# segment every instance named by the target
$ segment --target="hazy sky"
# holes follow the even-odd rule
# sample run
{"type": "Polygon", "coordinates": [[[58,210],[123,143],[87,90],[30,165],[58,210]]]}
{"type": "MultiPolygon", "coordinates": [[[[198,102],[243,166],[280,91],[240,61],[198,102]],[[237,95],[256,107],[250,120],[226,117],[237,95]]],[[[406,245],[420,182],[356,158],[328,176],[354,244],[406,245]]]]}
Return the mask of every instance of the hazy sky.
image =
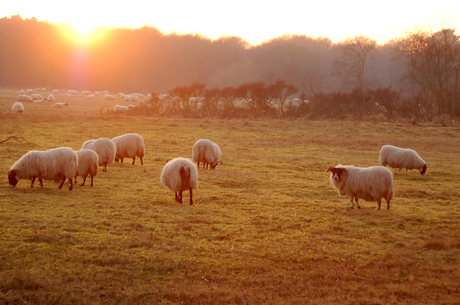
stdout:
{"type": "Polygon", "coordinates": [[[286,34],[299,34],[314,37],[322,36],[330,38],[334,42],[342,41],[348,36],[363,35],[384,43],[393,38],[403,35],[405,30],[411,30],[418,25],[438,30],[443,25],[455,29],[460,35],[460,1],[442,0],[434,1],[416,0],[358,1],[354,0],[342,1],[315,1],[295,0],[271,1],[233,0],[229,1],[209,0],[185,1],[181,0],[143,1],[134,0],[114,1],[94,1],[36,0],[32,1],[14,0],[4,0],[0,7],[0,18],[18,14],[25,18],[34,16],[38,19],[56,23],[69,21],[83,34],[96,25],[115,27],[137,27],[145,25],[154,26],[164,33],[198,33],[213,39],[223,36],[238,36],[250,43],[255,44],[286,34]]]}

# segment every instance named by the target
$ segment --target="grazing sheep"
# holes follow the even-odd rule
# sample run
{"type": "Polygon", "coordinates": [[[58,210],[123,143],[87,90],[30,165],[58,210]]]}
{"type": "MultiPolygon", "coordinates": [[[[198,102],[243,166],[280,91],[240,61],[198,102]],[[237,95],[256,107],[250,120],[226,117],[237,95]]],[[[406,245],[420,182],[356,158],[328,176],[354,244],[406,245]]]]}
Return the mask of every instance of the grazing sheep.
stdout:
{"type": "Polygon", "coordinates": [[[54,95],[52,95],[50,94],[47,98],[48,101],[51,102],[55,101],[55,99],[54,95]]]}
{"type": "Polygon", "coordinates": [[[388,165],[393,168],[400,168],[395,172],[395,176],[399,172],[404,168],[406,168],[406,176],[408,170],[416,169],[419,170],[420,174],[424,175],[427,169],[426,163],[414,150],[410,149],[405,149],[397,147],[390,145],[383,145],[380,151],[379,160],[381,165],[384,166],[388,165]]]}
{"type": "Polygon", "coordinates": [[[17,100],[17,101],[22,102],[33,102],[33,100],[27,95],[18,95],[17,100]]]}
{"type": "Polygon", "coordinates": [[[105,100],[114,100],[114,97],[113,96],[109,94],[105,94],[104,97],[105,100]]]}
{"type": "Polygon", "coordinates": [[[44,98],[39,94],[32,94],[31,98],[33,99],[31,100],[43,100],[44,98]]]}
{"type": "Polygon", "coordinates": [[[98,154],[99,158],[99,166],[104,166],[103,171],[107,171],[107,165],[113,163],[116,153],[116,147],[115,143],[111,140],[106,138],[100,138],[96,140],[89,140],[83,143],[81,149],[92,149],[98,154]]]}
{"type": "Polygon", "coordinates": [[[93,177],[97,175],[99,163],[99,158],[98,154],[94,151],[90,149],[82,149],[76,152],[78,159],[78,169],[76,173],[74,182],[77,183],[77,176],[83,177],[83,181],[80,186],[84,186],[86,179],[87,175],[91,175],[91,182],[90,186],[93,186],[93,177]]]}
{"type": "Polygon", "coordinates": [[[78,161],[76,153],[72,149],[65,147],[61,147],[45,151],[30,151],[17,160],[8,172],[8,176],[9,184],[11,188],[15,187],[20,179],[31,179],[31,187],[33,187],[35,179],[39,178],[40,185],[43,186],[42,179],[49,180],[62,180],[58,188],[61,189],[66,179],[69,179],[70,185],[68,190],[72,190],[73,186],[73,180],[78,167],[78,161]]]}
{"type": "Polygon", "coordinates": [[[123,163],[123,158],[133,158],[132,166],[134,165],[136,156],[140,158],[141,164],[143,166],[143,158],[145,154],[145,146],[143,137],[138,134],[134,133],[130,133],[123,135],[119,136],[112,139],[116,146],[116,151],[115,162],[118,162],[119,159],[121,159],[121,163],[123,163]]]}
{"type": "Polygon", "coordinates": [[[218,163],[224,164],[220,161],[221,155],[221,151],[218,145],[206,139],[201,139],[196,142],[193,147],[192,152],[192,160],[197,163],[198,168],[200,161],[203,162],[203,170],[206,166],[206,170],[208,167],[210,164],[211,169],[215,169],[218,163]]]}
{"type": "Polygon", "coordinates": [[[381,166],[376,166],[367,168],[363,168],[351,166],[347,166],[337,165],[339,166],[329,168],[326,172],[331,172],[330,179],[331,184],[338,190],[339,195],[344,196],[350,196],[351,208],[353,208],[353,200],[354,198],[359,209],[361,208],[358,201],[358,197],[367,201],[376,201],[378,205],[378,210],[380,210],[381,204],[381,199],[384,198],[387,202],[387,209],[390,209],[390,201],[393,196],[393,176],[390,170],[381,166]]]}
{"type": "Polygon", "coordinates": [[[24,107],[22,103],[18,102],[14,103],[12,107],[12,111],[18,113],[22,113],[24,111],[24,107]]]}
{"type": "Polygon", "coordinates": [[[193,205],[192,189],[198,189],[198,173],[196,165],[190,159],[178,157],[168,162],[164,167],[161,173],[160,179],[162,184],[170,189],[175,192],[175,200],[180,203],[182,203],[182,191],[189,190],[190,196],[190,205],[193,205]]]}
{"type": "Polygon", "coordinates": [[[94,99],[95,97],[95,95],[93,94],[89,94],[88,96],[87,94],[87,99],[94,99]]]}
{"type": "Polygon", "coordinates": [[[54,104],[53,104],[52,108],[64,108],[69,105],[66,103],[56,103],[54,104]]]}
{"type": "Polygon", "coordinates": [[[42,100],[35,100],[32,102],[37,103],[44,103],[47,101],[44,99],[42,100]]]}
{"type": "Polygon", "coordinates": [[[114,108],[114,112],[119,113],[125,113],[129,110],[127,106],[117,105],[114,108]]]}

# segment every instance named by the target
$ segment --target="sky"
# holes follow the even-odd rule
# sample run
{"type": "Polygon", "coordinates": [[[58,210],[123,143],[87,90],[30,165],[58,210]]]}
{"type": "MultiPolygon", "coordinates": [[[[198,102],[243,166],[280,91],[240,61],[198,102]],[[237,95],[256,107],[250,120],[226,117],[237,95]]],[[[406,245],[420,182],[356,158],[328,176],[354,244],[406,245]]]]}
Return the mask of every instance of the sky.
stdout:
{"type": "Polygon", "coordinates": [[[12,0],[1,3],[0,18],[19,14],[23,18],[35,17],[41,21],[45,20],[54,23],[69,22],[84,35],[95,26],[138,28],[145,25],[155,27],[165,34],[175,33],[182,34],[199,34],[214,40],[223,36],[237,36],[253,45],[287,34],[305,35],[313,38],[326,37],[335,42],[343,41],[348,37],[363,35],[383,44],[394,38],[404,36],[405,31],[412,31],[417,25],[437,31],[442,27],[455,28],[460,35],[460,0],[416,1],[409,0],[365,1],[350,0],[346,1],[317,1],[295,0],[271,1],[233,0],[229,1],[209,0],[173,0],[151,1],[126,0],[122,1],[92,0],[69,1],[63,0],[12,0]]]}

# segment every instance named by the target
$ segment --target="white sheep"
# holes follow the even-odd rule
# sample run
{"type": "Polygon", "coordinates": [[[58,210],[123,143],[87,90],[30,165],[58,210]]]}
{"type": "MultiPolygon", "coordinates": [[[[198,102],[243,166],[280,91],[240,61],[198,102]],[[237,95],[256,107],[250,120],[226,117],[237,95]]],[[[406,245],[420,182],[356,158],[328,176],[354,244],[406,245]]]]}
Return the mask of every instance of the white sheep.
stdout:
{"type": "Polygon", "coordinates": [[[47,98],[48,101],[51,102],[55,101],[55,99],[54,95],[52,95],[50,94],[47,98]]]}
{"type": "Polygon", "coordinates": [[[35,100],[32,102],[37,103],[44,103],[47,101],[44,99],[42,100],[35,100]]]}
{"type": "Polygon", "coordinates": [[[87,99],[94,99],[95,97],[95,95],[93,94],[89,94],[88,96],[87,94],[87,99]]]}
{"type": "Polygon", "coordinates": [[[66,179],[69,179],[70,185],[68,190],[72,190],[73,186],[73,180],[78,167],[78,161],[76,153],[71,149],[67,147],[62,147],[44,151],[30,151],[24,155],[17,161],[13,165],[8,173],[9,184],[11,188],[15,187],[20,179],[31,179],[31,187],[33,187],[36,178],[39,178],[40,185],[43,186],[42,179],[49,180],[62,180],[58,188],[61,189],[66,179]]]}
{"type": "Polygon", "coordinates": [[[107,171],[107,165],[113,163],[116,153],[116,147],[115,143],[111,140],[106,138],[100,138],[96,140],[89,140],[83,143],[81,149],[92,149],[98,154],[99,158],[99,166],[104,166],[103,171],[107,171]]]}
{"type": "Polygon", "coordinates": [[[116,144],[116,151],[115,162],[118,162],[119,159],[121,159],[121,163],[123,163],[123,158],[133,158],[132,166],[135,164],[135,158],[139,156],[142,166],[143,164],[143,158],[145,154],[145,146],[143,137],[138,134],[134,133],[127,134],[115,137],[111,140],[116,144]]]}
{"type": "Polygon", "coordinates": [[[206,170],[208,167],[210,164],[211,169],[215,169],[218,163],[224,164],[220,161],[221,155],[221,151],[218,145],[206,139],[199,139],[194,145],[192,149],[192,160],[197,163],[198,168],[200,161],[203,162],[203,170],[206,166],[206,170]]]}
{"type": "Polygon", "coordinates": [[[12,107],[12,111],[18,113],[22,113],[24,111],[24,107],[22,103],[18,102],[14,103],[12,107]]]}
{"type": "Polygon", "coordinates": [[[124,97],[125,101],[129,102],[130,100],[131,102],[132,97],[131,99],[131,95],[127,94],[129,95],[125,95],[124,97]]]}
{"type": "Polygon", "coordinates": [[[406,168],[406,175],[408,174],[408,170],[416,169],[419,170],[420,174],[424,175],[427,169],[426,163],[414,150],[410,149],[405,149],[397,147],[390,145],[383,145],[380,151],[379,160],[381,165],[384,166],[388,165],[393,168],[400,168],[395,172],[395,176],[399,172],[404,168],[406,168]]]}
{"type": "Polygon", "coordinates": [[[43,100],[44,98],[39,94],[32,94],[31,98],[33,99],[31,100],[43,100]]]}
{"type": "Polygon", "coordinates": [[[113,96],[109,94],[105,94],[104,97],[105,100],[114,100],[114,97],[113,96]]]}
{"type": "Polygon", "coordinates": [[[56,103],[54,104],[53,104],[52,108],[64,108],[69,105],[66,103],[56,103]]]}
{"type": "Polygon", "coordinates": [[[193,200],[192,189],[198,189],[198,173],[196,165],[190,159],[178,157],[166,163],[161,173],[160,180],[162,184],[170,189],[175,192],[175,200],[180,203],[182,203],[182,191],[189,190],[190,196],[190,205],[193,205],[193,200]]]}
{"type": "Polygon", "coordinates": [[[125,113],[129,110],[127,106],[117,105],[115,105],[114,110],[114,112],[121,113],[125,113]]]}
{"type": "Polygon", "coordinates": [[[99,158],[98,154],[94,151],[90,149],[82,149],[76,152],[78,159],[78,169],[76,173],[74,182],[77,183],[77,176],[83,177],[83,181],[80,186],[84,186],[87,177],[89,174],[91,178],[91,182],[90,186],[93,186],[93,177],[97,175],[99,163],[99,158]]]}
{"type": "Polygon", "coordinates": [[[363,168],[351,166],[347,166],[337,165],[339,166],[329,168],[326,172],[331,172],[330,179],[331,184],[338,190],[339,195],[344,196],[350,196],[351,208],[353,208],[353,199],[355,199],[358,208],[361,208],[358,201],[359,198],[369,201],[376,201],[378,205],[378,210],[380,210],[382,197],[387,201],[387,209],[390,209],[390,201],[393,196],[393,176],[390,170],[381,166],[376,166],[367,168],[363,168]]]}
{"type": "Polygon", "coordinates": [[[128,110],[132,110],[132,109],[136,108],[136,106],[131,104],[127,106],[128,110]]]}
{"type": "Polygon", "coordinates": [[[134,103],[135,102],[139,101],[139,96],[137,95],[132,95],[131,99],[134,103]]]}
{"type": "Polygon", "coordinates": [[[24,90],[20,90],[19,93],[21,95],[25,95],[25,91],[24,90]]]}
{"type": "Polygon", "coordinates": [[[26,95],[18,95],[17,100],[17,101],[22,102],[33,102],[33,101],[30,96],[26,95]]]}

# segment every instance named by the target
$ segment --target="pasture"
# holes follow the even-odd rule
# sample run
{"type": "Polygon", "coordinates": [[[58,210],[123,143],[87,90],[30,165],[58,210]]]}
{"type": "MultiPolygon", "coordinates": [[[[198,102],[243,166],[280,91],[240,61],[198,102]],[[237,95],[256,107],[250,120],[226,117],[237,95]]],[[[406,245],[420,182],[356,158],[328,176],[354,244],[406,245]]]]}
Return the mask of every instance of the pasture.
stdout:
{"type": "Polygon", "coordinates": [[[11,113],[11,106],[16,101],[17,91],[0,91],[0,141],[16,135],[23,137],[0,143],[0,248],[0,303],[11,304],[379,304],[458,304],[460,295],[460,125],[451,125],[333,121],[234,120],[162,118],[107,114],[115,104],[127,105],[115,96],[115,101],[93,100],[56,94],[56,102],[67,102],[69,107],[54,110],[50,104],[23,103],[26,110],[21,114],[11,113]],[[107,172],[98,171],[93,187],[76,185],[72,191],[51,181],[30,188],[30,181],[21,180],[15,188],[8,188],[7,172],[14,162],[30,150],[44,150],[65,145],[77,151],[85,140],[102,137],[110,138],[134,131],[145,137],[146,151],[143,167],[138,160],[133,167],[130,159],[109,165],[107,172]],[[427,162],[428,168],[424,177],[417,171],[402,172],[394,177],[395,193],[390,209],[377,211],[375,202],[359,201],[363,209],[349,209],[349,198],[339,196],[330,183],[326,169],[339,163],[365,167],[377,165],[380,147],[385,144],[413,148],[427,162]],[[160,173],[166,161],[178,156],[190,158],[193,144],[200,138],[210,139],[221,147],[223,164],[212,170],[199,169],[199,189],[193,192],[194,206],[188,205],[188,192],[184,192],[184,204],[175,203],[173,192],[160,184],[160,173]]]}

